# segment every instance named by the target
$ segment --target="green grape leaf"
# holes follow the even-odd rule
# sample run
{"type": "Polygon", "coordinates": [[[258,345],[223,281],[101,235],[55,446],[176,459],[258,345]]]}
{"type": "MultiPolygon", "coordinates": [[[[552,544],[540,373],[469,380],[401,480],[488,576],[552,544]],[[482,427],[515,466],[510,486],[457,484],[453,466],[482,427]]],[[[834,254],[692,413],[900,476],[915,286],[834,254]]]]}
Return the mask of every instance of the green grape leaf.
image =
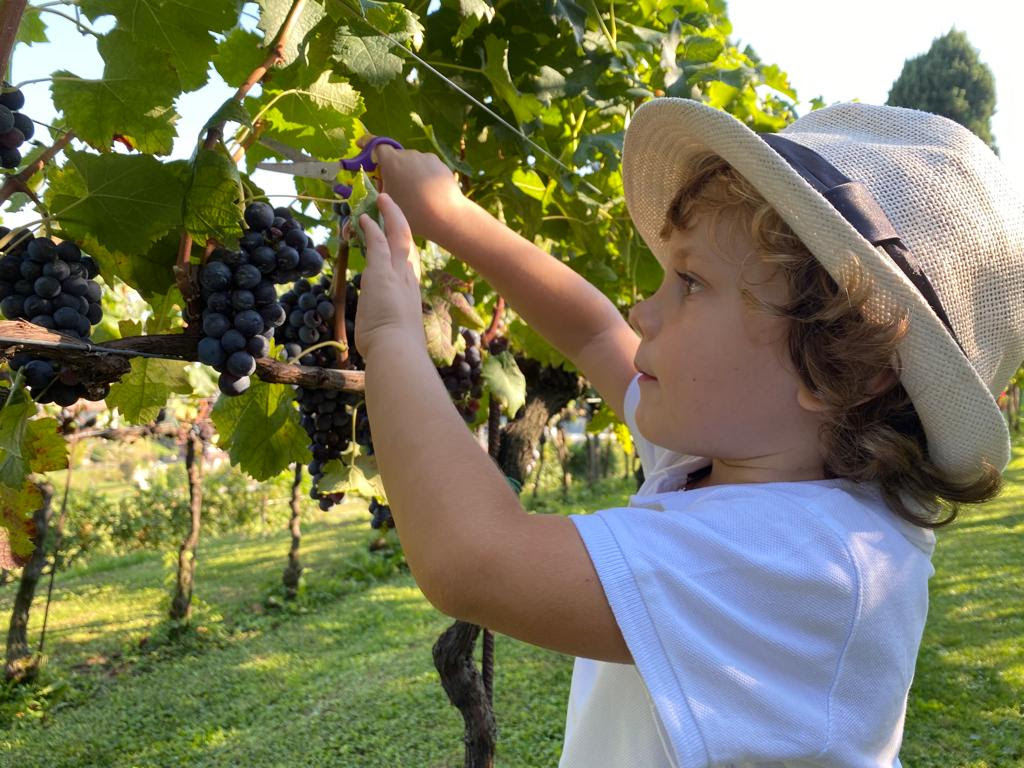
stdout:
{"type": "Polygon", "coordinates": [[[513,418],[526,401],[526,381],[511,352],[507,350],[498,355],[490,355],[483,361],[481,374],[485,387],[499,403],[509,418],[513,418]]]}
{"type": "MultiPolygon", "coordinates": [[[[322,5],[316,2],[306,2],[294,23],[283,50],[285,64],[291,64],[299,55],[300,47],[308,35],[326,15],[322,5]]],[[[265,45],[269,45],[286,19],[293,4],[293,0],[257,0],[260,10],[260,20],[257,27],[264,33],[265,45]]]]}
{"type": "Polygon", "coordinates": [[[112,384],[106,403],[109,408],[117,408],[128,422],[134,424],[144,424],[153,421],[172,393],[189,394],[191,390],[184,362],[151,358],[134,358],[131,362],[131,371],[119,381],[112,384]]]}
{"type": "Polygon", "coordinates": [[[252,72],[261,65],[266,56],[263,37],[236,26],[218,46],[212,62],[216,70],[228,85],[237,87],[244,83],[252,72]]]}
{"type": "Polygon", "coordinates": [[[458,335],[453,325],[449,310],[449,304],[441,296],[434,296],[429,298],[429,304],[423,309],[423,320],[427,351],[436,366],[451,365],[458,350],[456,346],[458,335]]]}
{"type": "Polygon", "coordinates": [[[216,126],[222,123],[234,122],[249,128],[253,127],[252,120],[247,110],[242,103],[233,98],[229,98],[224,102],[205,124],[201,132],[204,133],[212,127],[216,126]]]}
{"type": "Polygon", "coordinates": [[[376,187],[365,171],[361,169],[358,176],[353,180],[352,191],[349,200],[351,211],[351,228],[361,244],[365,244],[365,236],[360,223],[361,214],[367,214],[380,225],[383,231],[383,222],[380,216],[377,204],[378,192],[376,187]]]}
{"type": "Polygon", "coordinates": [[[586,426],[586,432],[590,434],[598,434],[619,421],[612,409],[608,407],[607,403],[602,402],[597,411],[588,422],[586,426]]]}
{"type": "Polygon", "coordinates": [[[152,243],[170,230],[181,226],[181,204],[185,190],[185,162],[161,163],[151,156],[112,154],[96,155],[69,150],[63,167],[49,167],[45,203],[70,237],[80,242],[92,239],[111,251],[127,254],[146,252],[152,243]]]}
{"type": "Polygon", "coordinates": [[[485,21],[490,22],[494,17],[495,12],[492,6],[484,0],[458,0],[459,12],[462,20],[456,33],[451,39],[452,44],[457,48],[474,33],[481,23],[485,21]]]}
{"type": "Polygon", "coordinates": [[[101,16],[112,15],[117,19],[119,29],[124,30],[135,43],[135,58],[138,66],[143,66],[144,60],[158,51],[170,56],[174,69],[173,80],[179,92],[197,90],[207,82],[209,62],[217,50],[217,43],[211,32],[222,32],[235,26],[240,8],[238,0],[81,0],[80,7],[92,21],[101,16]]]}
{"type": "Polygon", "coordinates": [[[98,39],[97,48],[105,61],[104,76],[97,80],[86,80],[64,70],[53,73],[51,88],[54,106],[62,112],[69,127],[73,128],[77,136],[101,152],[110,152],[115,134],[123,136],[142,152],[150,154],[170,154],[176,133],[175,126],[178,116],[171,106],[177,93],[172,84],[174,71],[168,56],[158,51],[150,51],[148,56],[140,58],[135,55],[135,44],[122,29],[116,29],[98,39]]]}
{"type": "Polygon", "coordinates": [[[56,419],[50,418],[30,419],[36,412],[36,404],[21,391],[17,391],[8,398],[8,402],[0,412],[0,484],[13,488],[21,488],[30,472],[45,472],[67,467],[67,448],[64,440],[59,433],[56,419]]]}
{"type": "Polygon", "coordinates": [[[329,461],[323,467],[323,476],[318,483],[318,487],[322,493],[339,493],[354,494],[367,499],[375,497],[386,498],[382,480],[374,457],[364,455],[363,447],[351,441],[340,458],[329,461]]]}
{"type": "Polygon", "coordinates": [[[485,61],[482,71],[490,82],[495,92],[513,111],[516,121],[520,123],[529,122],[540,115],[543,107],[535,95],[520,92],[514,85],[508,67],[508,43],[491,33],[485,40],[485,61]]]}
{"type": "Polygon", "coordinates": [[[18,28],[15,43],[21,43],[29,46],[36,43],[44,43],[49,42],[46,32],[46,26],[41,17],[42,15],[39,9],[29,6],[25,10],[18,28]]]}
{"type": "Polygon", "coordinates": [[[229,453],[231,462],[256,480],[263,481],[275,476],[297,460],[306,464],[311,458],[308,448],[308,438],[299,421],[298,411],[294,406],[294,390],[282,384],[269,384],[254,378],[250,389],[243,395],[236,397],[220,396],[210,414],[218,432],[218,446],[229,453]]]}
{"type": "Polygon", "coordinates": [[[373,35],[363,36],[355,34],[347,27],[341,27],[336,31],[331,47],[332,59],[342,66],[344,71],[356,76],[379,91],[395,78],[402,75],[404,64],[402,59],[391,52],[392,44],[387,38],[373,35]]]}
{"type": "Polygon", "coordinates": [[[724,44],[722,40],[712,37],[700,35],[690,35],[683,40],[683,49],[682,58],[689,63],[708,63],[717,59],[724,49],[724,44]]]}
{"type": "Polygon", "coordinates": [[[109,276],[115,275],[122,281],[136,290],[145,298],[164,293],[174,284],[173,268],[176,262],[180,238],[180,233],[173,229],[161,237],[144,251],[134,254],[129,254],[107,248],[91,234],[78,242],[84,251],[92,256],[100,266],[102,274],[109,276]]]}
{"type": "Polygon", "coordinates": [[[521,191],[525,194],[537,200],[543,200],[545,197],[547,186],[536,172],[531,169],[526,169],[518,168],[512,175],[512,183],[521,191]]]}
{"type": "Polygon", "coordinates": [[[47,472],[66,468],[68,464],[68,452],[67,443],[60,433],[57,419],[49,417],[30,420],[25,438],[26,453],[29,457],[29,464],[32,472],[47,472]]]}
{"type": "MultiPolygon", "coordinates": [[[[258,114],[264,128],[263,135],[304,151],[308,155],[324,160],[341,158],[350,150],[350,138],[355,131],[355,118],[363,112],[364,106],[359,92],[346,82],[331,82],[331,72],[322,72],[316,80],[308,84],[287,82],[298,77],[298,72],[281,72],[274,78],[274,84],[283,87],[277,88],[266,86],[260,99],[247,99],[246,106],[255,119],[258,114]]],[[[260,154],[249,151],[247,161],[250,172],[258,160],[260,154]]]]}
{"type": "Polygon", "coordinates": [[[577,45],[582,44],[586,31],[587,12],[577,3],[570,0],[546,0],[547,11],[550,17],[557,22],[561,20],[568,22],[572,29],[577,45]]]}
{"type": "Polygon", "coordinates": [[[21,487],[30,471],[28,458],[25,444],[30,416],[35,412],[35,404],[19,389],[8,396],[7,401],[0,413],[0,484],[15,488],[21,487]]]}
{"type": "Polygon", "coordinates": [[[213,238],[222,243],[242,235],[242,212],[240,203],[243,198],[243,192],[237,167],[221,148],[210,150],[201,147],[197,152],[192,163],[192,171],[184,201],[184,226],[198,243],[213,238]]]}
{"type": "Polygon", "coordinates": [[[43,505],[43,496],[41,490],[33,483],[27,482],[15,488],[0,485],[0,567],[10,569],[20,567],[26,564],[35,548],[36,527],[32,518],[35,511],[43,505]]]}
{"type": "Polygon", "coordinates": [[[402,3],[394,2],[379,2],[375,0],[359,0],[363,17],[375,32],[387,34],[402,42],[409,42],[416,51],[422,46],[423,40],[424,28],[417,15],[406,8],[402,3]]]}

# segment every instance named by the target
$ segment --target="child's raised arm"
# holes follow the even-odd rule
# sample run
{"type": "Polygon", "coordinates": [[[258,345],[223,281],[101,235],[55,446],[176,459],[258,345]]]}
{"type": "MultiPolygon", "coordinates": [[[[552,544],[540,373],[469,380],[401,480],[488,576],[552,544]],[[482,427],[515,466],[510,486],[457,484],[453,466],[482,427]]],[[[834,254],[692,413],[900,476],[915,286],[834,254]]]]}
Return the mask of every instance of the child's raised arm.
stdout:
{"type": "Polygon", "coordinates": [[[435,242],[477,271],[531,326],[580,369],[607,402],[620,415],[627,386],[636,372],[633,361],[639,339],[615,307],[599,290],[567,266],[506,227],[479,206],[463,196],[451,172],[436,155],[409,150],[400,151],[385,145],[376,148],[384,186],[406,215],[413,232],[435,242]]]}

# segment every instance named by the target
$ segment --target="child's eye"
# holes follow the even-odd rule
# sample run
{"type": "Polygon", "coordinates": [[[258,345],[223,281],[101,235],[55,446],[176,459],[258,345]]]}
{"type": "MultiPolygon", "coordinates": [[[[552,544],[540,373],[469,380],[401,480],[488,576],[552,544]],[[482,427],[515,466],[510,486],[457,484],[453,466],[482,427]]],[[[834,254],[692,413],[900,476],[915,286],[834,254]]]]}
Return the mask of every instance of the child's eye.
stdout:
{"type": "Polygon", "coordinates": [[[702,284],[688,273],[677,272],[676,273],[682,280],[685,286],[685,295],[688,296],[698,291],[702,290],[702,284]]]}

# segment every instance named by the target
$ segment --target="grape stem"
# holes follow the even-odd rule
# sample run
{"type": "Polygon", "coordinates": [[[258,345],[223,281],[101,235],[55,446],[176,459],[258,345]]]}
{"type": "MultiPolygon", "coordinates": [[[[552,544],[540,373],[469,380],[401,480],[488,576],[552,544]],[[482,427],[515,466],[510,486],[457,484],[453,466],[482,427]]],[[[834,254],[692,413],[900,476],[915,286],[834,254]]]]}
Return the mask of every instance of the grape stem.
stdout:
{"type": "Polygon", "coordinates": [[[0,79],[6,77],[8,65],[22,17],[27,5],[27,0],[6,0],[0,12],[0,79]]]}
{"type": "Polygon", "coordinates": [[[344,345],[338,357],[338,368],[349,368],[349,363],[347,330],[345,312],[347,301],[348,279],[347,275],[348,269],[349,245],[340,234],[341,224],[339,220],[339,241],[335,264],[332,289],[332,299],[336,308],[334,319],[334,337],[344,345]]]}
{"type": "Polygon", "coordinates": [[[481,338],[481,343],[485,346],[490,343],[493,339],[499,335],[505,308],[505,301],[502,296],[498,296],[495,306],[494,314],[490,325],[481,338]]]}
{"type": "Polygon", "coordinates": [[[32,194],[27,182],[33,175],[39,171],[67,146],[75,135],[72,131],[67,131],[34,162],[24,167],[19,173],[7,177],[0,189],[0,205],[17,192],[22,192],[28,194],[32,194]]]}
{"type": "Polygon", "coordinates": [[[303,350],[289,361],[292,362],[319,349],[329,347],[334,347],[343,353],[347,353],[347,346],[343,345],[341,342],[333,340],[326,340],[303,350]]]}

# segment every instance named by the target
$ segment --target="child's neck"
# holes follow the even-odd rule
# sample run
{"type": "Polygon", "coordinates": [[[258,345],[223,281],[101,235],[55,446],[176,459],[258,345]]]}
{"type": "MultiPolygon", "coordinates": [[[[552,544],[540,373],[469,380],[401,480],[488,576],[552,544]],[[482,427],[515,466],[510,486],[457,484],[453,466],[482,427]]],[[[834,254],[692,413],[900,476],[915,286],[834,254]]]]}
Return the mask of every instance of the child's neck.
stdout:
{"type": "Polygon", "coordinates": [[[686,490],[715,485],[756,483],[812,481],[826,479],[821,464],[803,467],[777,467],[749,462],[736,462],[727,460],[713,459],[711,464],[689,475],[685,486],[686,490]]]}

